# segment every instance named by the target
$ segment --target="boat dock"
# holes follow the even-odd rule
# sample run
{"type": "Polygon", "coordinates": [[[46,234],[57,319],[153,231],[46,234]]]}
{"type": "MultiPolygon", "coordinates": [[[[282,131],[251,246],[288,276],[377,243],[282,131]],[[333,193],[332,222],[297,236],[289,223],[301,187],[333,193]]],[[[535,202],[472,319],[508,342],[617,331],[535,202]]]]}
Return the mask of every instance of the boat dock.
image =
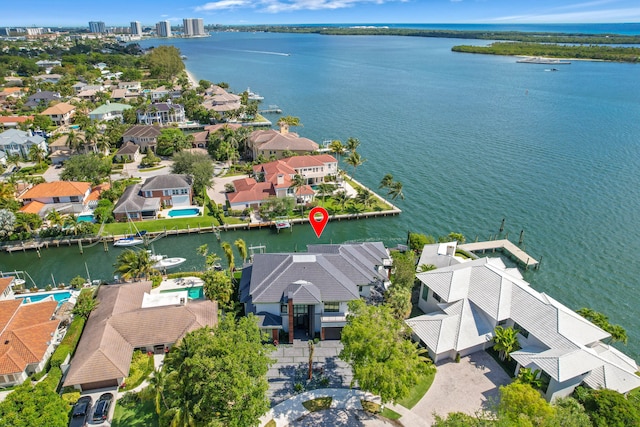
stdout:
{"type": "Polygon", "coordinates": [[[484,253],[487,251],[495,252],[496,250],[503,252],[521,264],[527,269],[531,267],[539,268],[540,262],[532,257],[523,250],[518,247],[517,245],[506,239],[502,239],[500,240],[495,240],[479,242],[467,243],[457,246],[459,248],[469,252],[480,252],[484,253]]]}

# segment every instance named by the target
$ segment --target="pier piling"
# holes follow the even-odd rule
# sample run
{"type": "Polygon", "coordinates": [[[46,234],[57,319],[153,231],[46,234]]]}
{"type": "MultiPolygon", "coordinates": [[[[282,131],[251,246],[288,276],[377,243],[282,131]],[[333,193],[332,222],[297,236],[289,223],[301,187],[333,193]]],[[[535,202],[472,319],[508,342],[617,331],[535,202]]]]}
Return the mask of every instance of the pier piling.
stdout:
{"type": "Polygon", "coordinates": [[[503,218],[501,224],[499,231],[501,234],[504,230],[505,222],[505,218],[503,218]]]}
{"type": "Polygon", "coordinates": [[[521,245],[523,243],[524,239],[524,229],[522,229],[520,233],[519,242],[518,244],[521,245]]]}

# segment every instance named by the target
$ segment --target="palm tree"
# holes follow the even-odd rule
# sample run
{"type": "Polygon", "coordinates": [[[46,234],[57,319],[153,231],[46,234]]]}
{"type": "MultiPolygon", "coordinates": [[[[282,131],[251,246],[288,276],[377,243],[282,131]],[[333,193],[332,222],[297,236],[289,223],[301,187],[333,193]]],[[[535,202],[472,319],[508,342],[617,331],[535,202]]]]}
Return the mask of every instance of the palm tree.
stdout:
{"type": "Polygon", "coordinates": [[[353,176],[355,179],[355,175],[357,167],[361,166],[366,160],[367,159],[362,158],[358,152],[356,151],[352,151],[349,155],[345,160],[346,163],[353,167],[354,171],[353,176]]]}
{"type": "Polygon", "coordinates": [[[351,198],[345,190],[342,190],[335,193],[334,197],[336,201],[336,202],[341,208],[343,211],[347,201],[351,198]]]}
{"type": "Polygon", "coordinates": [[[8,182],[4,183],[0,182],[0,199],[5,200],[15,199],[15,187],[12,183],[8,182]]]}
{"type": "Polygon", "coordinates": [[[205,258],[205,265],[208,270],[213,269],[221,259],[216,253],[208,253],[208,244],[204,244],[197,248],[197,253],[201,255],[205,258]]]}
{"type": "Polygon", "coordinates": [[[330,152],[338,156],[338,164],[339,162],[341,157],[345,152],[345,148],[341,141],[339,140],[333,140],[329,145],[330,152]]]}
{"type": "Polygon", "coordinates": [[[372,192],[366,189],[364,189],[358,188],[358,193],[356,197],[357,202],[362,203],[365,208],[369,207],[371,205],[375,202],[375,197],[372,192]]]}
{"type": "Polygon", "coordinates": [[[346,142],[346,149],[351,152],[355,152],[359,146],[360,142],[358,138],[350,137],[349,137],[346,142]]]}
{"type": "MultiPolygon", "coordinates": [[[[302,175],[298,174],[296,174],[292,179],[291,184],[291,188],[293,188],[294,192],[294,196],[296,199],[296,204],[297,202],[297,194],[299,190],[303,188],[306,184],[306,181],[302,175]]],[[[304,204],[303,202],[301,205],[301,216],[303,216],[304,204]]]]}
{"type": "Polygon", "coordinates": [[[518,350],[520,347],[517,337],[518,331],[511,327],[505,328],[501,326],[496,326],[494,333],[494,342],[493,349],[499,352],[499,356],[502,361],[506,359],[511,360],[510,354],[514,351],[518,350]]]}
{"type": "Polygon", "coordinates": [[[322,201],[324,205],[325,199],[325,195],[330,194],[334,191],[335,187],[333,184],[323,182],[323,183],[319,184],[318,187],[318,191],[322,196],[322,201]]]}
{"type": "Polygon", "coordinates": [[[393,175],[391,174],[386,174],[382,179],[378,188],[380,189],[384,188],[388,188],[392,185],[393,181],[393,175]]]}
{"type": "Polygon", "coordinates": [[[120,274],[121,277],[126,280],[133,279],[138,279],[142,277],[146,278],[155,271],[149,252],[144,250],[136,251],[129,249],[127,249],[118,256],[114,265],[116,268],[115,272],[120,274]]]}
{"type": "Polygon", "coordinates": [[[46,219],[53,225],[59,227],[61,227],[64,223],[62,216],[57,210],[53,209],[46,215],[46,219]]]}
{"type": "Polygon", "coordinates": [[[389,189],[387,194],[390,195],[392,200],[394,200],[399,197],[404,201],[405,197],[402,191],[403,187],[402,183],[398,182],[392,182],[390,186],[388,187],[389,189]]]}
{"type": "Polygon", "coordinates": [[[245,241],[242,239],[238,239],[234,241],[234,245],[237,249],[242,259],[244,265],[244,263],[248,255],[247,251],[247,247],[245,241]]]}
{"type": "Polygon", "coordinates": [[[17,154],[7,155],[7,162],[10,164],[14,165],[16,168],[19,167],[21,160],[21,159],[20,155],[17,154]]]}
{"type": "Polygon", "coordinates": [[[233,251],[231,245],[227,242],[222,242],[221,246],[227,260],[229,267],[229,274],[231,275],[233,271],[235,268],[233,251]]]}
{"type": "MultiPolygon", "coordinates": [[[[94,127],[93,125],[87,127],[84,133],[85,137],[85,143],[87,147],[93,147],[97,146],[98,140],[100,139],[100,135],[98,130],[95,125],[94,127]]],[[[93,148],[92,151],[95,151],[95,148],[93,148]]]]}
{"type": "Polygon", "coordinates": [[[33,161],[37,161],[38,164],[41,163],[44,158],[45,154],[44,150],[37,145],[32,145],[29,150],[29,156],[32,160],[33,161]]]}
{"type": "Polygon", "coordinates": [[[96,146],[99,152],[103,153],[108,154],[111,148],[111,143],[107,137],[101,135],[97,140],[96,142],[96,146]]]}
{"type": "Polygon", "coordinates": [[[75,131],[70,131],[67,135],[67,139],[66,144],[69,149],[73,151],[77,151],[82,144],[82,141],[79,136],[75,131]]]}
{"type": "Polygon", "coordinates": [[[73,214],[69,214],[64,218],[64,222],[63,225],[67,230],[75,235],[77,235],[78,230],[77,227],[78,222],[77,221],[77,216],[73,214]]]}

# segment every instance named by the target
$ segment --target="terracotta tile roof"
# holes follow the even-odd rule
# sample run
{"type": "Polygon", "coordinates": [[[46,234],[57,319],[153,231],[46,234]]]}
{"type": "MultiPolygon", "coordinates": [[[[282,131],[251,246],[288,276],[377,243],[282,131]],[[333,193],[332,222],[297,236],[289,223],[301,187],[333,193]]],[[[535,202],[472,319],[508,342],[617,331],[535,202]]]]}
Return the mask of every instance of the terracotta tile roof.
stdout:
{"type": "Polygon", "coordinates": [[[91,184],[87,182],[63,181],[56,181],[54,182],[37,184],[20,197],[23,199],[33,199],[47,197],[61,197],[76,196],[83,197],[87,191],[91,188],[91,184]]]}
{"type": "Polygon", "coordinates": [[[10,285],[14,279],[14,277],[2,277],[4,278],[0,278],[0,294],[2,294],[10,285]]]}
{"type": "Polygon", "coordinates": [[[283,150],[310,152],[316,151],[319,147],[317,143],[307,138],[301,137],[297,134],[293,132],[281,133],[275,130],[257,130],[252,132],[249,138],[254,147],[255,147],[259,150],[276,150],[285,151],[283,150]]]}
{"type": "Polygon", "coordinates": [[[315,193],[312,188],[308,185],[304,185],[304,186],[297,189],[295,194],[299,196],[308,195],[314,195],[315,193]]]}
{"type": "Polygon", "coordinates": [[[49,301],[26,304],[22,304],[20,300],[0,302],[0,310],[2,314],[2,331],[0,335],[0,375],[21,372],[25,370],[28,364],[37,363],[42,360],[47,350],[59,324],[59,320],[51,320],[57,307],[57,301],[49,301]]]}
{"type": "Polygon", "coordinates": [[[66,103],[60,103],[48,108],[41,113],[43,115],[59,115],[68,113],[75,110],[76,107],[70,104],[66,103]]]}
{"type": "Polygon", "coordinates": [[[36,214],[40,213],[40,212],[45,205],[46,204],[38,201],[31,201],[25,205],[20,208],[19,211],[23,213],[31,213],[36,214]]]}
{"type": "Polygon", "coordinates": [[[0,123],[6,124],[7,123],[23,123],[28,120],[33,120],[34,116],[0,116],[0,123]]]}
{"type": "Polygon", "coordinates": [[[91,201],[100,199],[99,198],[101,193],[106,190],[110,189],[111,185],[109,183],[105,183],[94,187],[91,192],[87,198],[87,201],[91,201]]]}
{"type": "Polygon", "coordinates": [[[176,342],[188,332],[207,325],[214,327],[217,323],[217,303],[210,301],[188,301],[187,305],[166,306],[141,308],[144,294],[151,291],[151,282],[140,282],[131,284],[101,286],[98,294],[99,304],[89,317],[66,378],[63,385],[70,386],[122,378],[127,377],[134,348],[176,342]]]}
{"type": "Polygon", "coordinates": [[[230,128],[231,129],[236,130],[242,127],[242,125],[240,124],[228,123],[223,123],[225,124],[220,124],[208,125],[204,127],[204,130],[213,133],[217,132],[226,128],[230,128]]]}
{"type": "Polygon", "coordinates": [[[22,88],[18,87],[10,87],[6,88],[3,88],[2,92],[5,94],[11,94],[19,92],[23,91],[22,90],[22,88]]]}
{"type": "Polygon", "coordinates": [[[256,183],[254,179],[254,185],[246,185],[246,183],[240,183],[236,187],[236,181],[244,181],[242,180],[237,180],[232,182],[236,188],[236,192],[225,194],[230,203],[242,203],[266,200],[271,196],[275,196],[275,192],[271,183],[265,182],[256,183]]]}

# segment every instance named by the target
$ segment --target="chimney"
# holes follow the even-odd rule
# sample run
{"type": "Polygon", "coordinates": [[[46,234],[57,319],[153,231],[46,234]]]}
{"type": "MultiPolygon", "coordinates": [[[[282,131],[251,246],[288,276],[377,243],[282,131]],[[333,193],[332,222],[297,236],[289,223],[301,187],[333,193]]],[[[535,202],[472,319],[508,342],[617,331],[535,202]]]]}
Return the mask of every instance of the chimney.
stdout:
{"type": "Polygon", "coordinates": [[[289,133],[289,126],[286,122],[282,121],[278,123],[280,127],[280,132],[283,136],[284,135],[289,133]]]}
{"type": "Polygon", "coordinates": [[[276,184],[279,185],[285,184],[284,183],[284,175],[282,174],[278,174],[276,184]]]}

